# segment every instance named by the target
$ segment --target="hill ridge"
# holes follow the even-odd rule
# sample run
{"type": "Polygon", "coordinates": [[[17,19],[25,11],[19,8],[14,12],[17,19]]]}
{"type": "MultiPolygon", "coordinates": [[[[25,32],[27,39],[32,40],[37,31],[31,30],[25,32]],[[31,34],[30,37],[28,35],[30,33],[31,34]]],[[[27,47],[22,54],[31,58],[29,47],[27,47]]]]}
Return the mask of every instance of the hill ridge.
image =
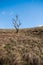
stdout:
{"type": "Polygon", "coordinates": [[[38,27],[36,28],[31,28],[27,29],[29,28],[25,29],[19,29],[19,31],[17,34],[15,29],[10,30],[12,29],[6,29],[8,30],[4,29],[0,29],[0,64],[3,65],[43,65],[43,27],[38,27]],[[1,63],[1,61],[2,61],[2,62],[1,63]]]}

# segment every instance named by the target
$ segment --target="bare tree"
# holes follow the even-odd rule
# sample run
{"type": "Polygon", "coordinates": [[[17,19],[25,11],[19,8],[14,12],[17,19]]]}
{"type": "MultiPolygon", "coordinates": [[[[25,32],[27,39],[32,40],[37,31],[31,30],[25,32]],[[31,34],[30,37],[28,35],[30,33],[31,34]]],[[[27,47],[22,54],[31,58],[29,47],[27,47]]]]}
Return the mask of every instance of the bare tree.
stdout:
{"type": "Polygon", "coordinates": [[[19,28],[21,24],[20,20],[18,19],[18,15],[16,15],[16,19],[13,18],[13,24],[16,30],[16,34],[17,32],[18,34],[19,28]]]}

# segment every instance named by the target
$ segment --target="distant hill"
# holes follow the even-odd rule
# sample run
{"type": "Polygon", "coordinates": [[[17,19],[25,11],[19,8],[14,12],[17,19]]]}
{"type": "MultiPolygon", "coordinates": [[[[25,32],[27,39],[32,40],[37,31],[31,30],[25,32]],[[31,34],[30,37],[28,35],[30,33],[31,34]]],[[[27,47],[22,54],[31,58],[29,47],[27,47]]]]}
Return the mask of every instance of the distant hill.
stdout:
{"type": "Polygon", "coordinates": [[[43,65],[43,26],[41,27],[29,28],[23,29],[19,29],[19,31],[20,32],[16,33],[16,30],[12,29],[0,29],[0,65],[43,65]]]}

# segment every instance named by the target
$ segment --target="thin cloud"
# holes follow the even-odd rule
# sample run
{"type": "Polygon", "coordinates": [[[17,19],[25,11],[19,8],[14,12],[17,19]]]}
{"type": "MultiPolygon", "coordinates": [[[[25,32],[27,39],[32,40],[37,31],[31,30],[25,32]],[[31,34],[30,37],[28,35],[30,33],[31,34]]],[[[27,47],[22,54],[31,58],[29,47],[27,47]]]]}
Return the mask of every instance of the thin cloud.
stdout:
{"type": "Polygon", "coordinates": [[[11,10],[10,15],[13,15],[15,13],[12,11],[11,10]]]}
{"type": "Polygon", "coordinates": [[[1,13],[2,15],[6,15],[4,14],[7,12],[3,11],[1,13]]]}
{"type": "Polygon", "coordinates": [[[39,25],[38,27],[39,27],[43,26],[43,25],[39,25]]]}

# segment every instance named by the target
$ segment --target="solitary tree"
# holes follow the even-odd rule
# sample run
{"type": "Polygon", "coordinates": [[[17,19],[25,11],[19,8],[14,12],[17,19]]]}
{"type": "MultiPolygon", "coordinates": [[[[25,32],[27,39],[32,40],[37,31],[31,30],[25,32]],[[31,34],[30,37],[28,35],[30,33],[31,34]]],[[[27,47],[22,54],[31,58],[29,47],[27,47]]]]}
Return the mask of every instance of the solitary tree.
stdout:
{"type": "Polygon", "coordinates": [[[16,30],[16,34],[17,32],[18,34],[19,28],[21,24],[20,20],[18,19],[18,15],[16,15],[16,19],[13,18],[13,24],[16,30]]]}

